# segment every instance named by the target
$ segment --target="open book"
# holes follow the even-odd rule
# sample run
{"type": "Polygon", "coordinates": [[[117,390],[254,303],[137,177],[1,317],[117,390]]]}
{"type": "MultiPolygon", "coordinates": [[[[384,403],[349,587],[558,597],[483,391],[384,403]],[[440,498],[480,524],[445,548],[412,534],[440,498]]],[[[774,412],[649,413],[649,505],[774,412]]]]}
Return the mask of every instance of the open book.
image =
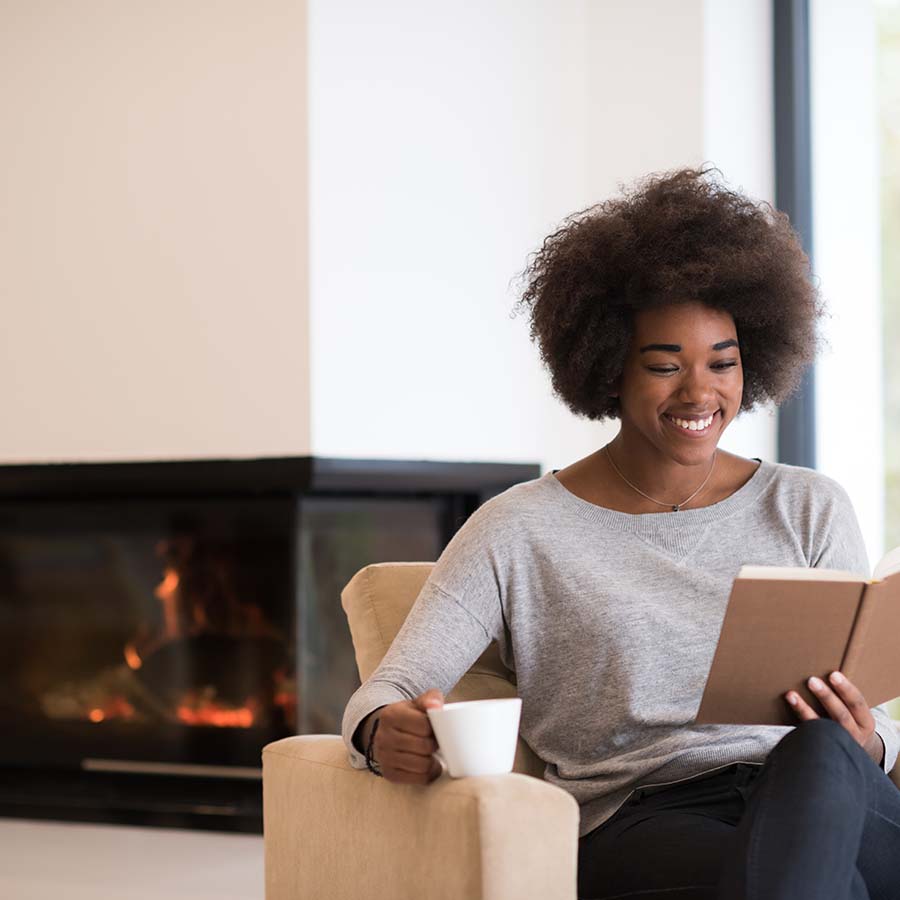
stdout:
{"type": "Polygon", "coordinates": [[[743,566],[734,582],[714,658],[696,719],[696,724],[719,723],[795,725],[799,722],[783,696],[794,688],[819,715],[826,714],[805,683],[812,674],[824,678],[838,669],[858,687],[871,707],[900,696],[900,546],[881,559],[870,581],[849,573],[829,569],[743,566]]]}

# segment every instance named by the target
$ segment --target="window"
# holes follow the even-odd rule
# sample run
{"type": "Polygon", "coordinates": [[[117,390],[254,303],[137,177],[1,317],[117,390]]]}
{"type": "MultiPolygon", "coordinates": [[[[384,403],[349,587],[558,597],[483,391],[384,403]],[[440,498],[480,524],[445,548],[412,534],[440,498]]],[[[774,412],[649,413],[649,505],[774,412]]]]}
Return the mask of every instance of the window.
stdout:
{"type": "MultiPolygon", "coordinates": [[[[810,0],[810,80],[812,105],[813,231],[813,263],[830,314],[825,331],[827,346],[816,370],[816,435],[817,467],[840,482],[848,491],[856,509],[873,566],[886,550],[900,544],[900,339],[900,0],[871,0],[862,3],[810,0]]],[[[900,698],[891,703],[892,716],[900,719],[900,698]]]]}
{"type": "Polygon", "coordinates": [[[900,346],[900,2],[881,1],[876,6],[877,52],[877,90],[880,167],[881,273],[881,299],[883,372],[885,516],[884,520],[885,546],[891,548],[900,545],[900,360],[896,357],[900,346]]]}
{"type": "Polygon", "coordinates": [[[826,344],[816,368],[816,467],[839,482],[851,496],[866,542],[870,564],[877,562],[885,550],[885,438],[881,264],[881,235],[879,186],[878,35],[876,8],[872,2],[855,3],[812,0],[810,7],[810,52],[813,266],[828,313],[824,329],[826,344]]]}

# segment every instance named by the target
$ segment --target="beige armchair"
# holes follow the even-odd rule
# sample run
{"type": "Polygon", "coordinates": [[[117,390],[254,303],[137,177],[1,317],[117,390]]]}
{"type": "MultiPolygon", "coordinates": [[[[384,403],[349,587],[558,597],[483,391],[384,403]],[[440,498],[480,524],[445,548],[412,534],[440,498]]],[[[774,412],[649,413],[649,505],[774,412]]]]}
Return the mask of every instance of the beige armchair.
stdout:
{"type": "MultiPolygon", "coordinates": [[[[426,787],[393,784],[350,766],[340,735],[308,735],[283,739],[266,746],[263,751],[266,900],[514,900],[576,900],[578,806],[570,794],[541,780],[544,765],[520,738],[513,775],[453,779],[446,774],[426,787]]],[[[430,562],[370,565],[358,572],[342,593],[342,604],[348,618],[361,680],[365,680],[376,668],[394,638],[432,568],[430,562]]],[[[448,696],[450,701],[515,695],[515,686],[494,645],[490,646],[448,696]]],[[[900,766],[891,775],[900,785],[900,766]]]]}
{"type": "MultiPolygon", "coordinates": [[[[452,779],[446,773],[429,786],[399,785],[351,767],[340,735],[307,735],[282,739],[263,748],[266,900],[513,900],[575,900],[579,807],[570,794],[541,780],[544,766],[520,737],[513,774],[452,779]]],[[[363,681],[375,670],[397,633],[433,566],[429,563],[374,564],[359,571],[342,593],[342,604],[348,618],[360,676],[363,681]]],[[[448,696],[447,701],[514,696],[517,690],[492,643],[448,696]]]]}

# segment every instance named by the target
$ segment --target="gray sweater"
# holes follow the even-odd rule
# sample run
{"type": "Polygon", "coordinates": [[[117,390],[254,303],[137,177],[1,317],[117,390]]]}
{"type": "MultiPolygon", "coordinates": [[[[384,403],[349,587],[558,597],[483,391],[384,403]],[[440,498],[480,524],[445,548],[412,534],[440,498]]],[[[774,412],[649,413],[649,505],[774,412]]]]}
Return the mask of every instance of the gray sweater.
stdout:
{"type": "MultiPolygon", "coordinates": [[[[341,729],[354,767],[365,768],[365,760],[350,740],[361,720],[378,706],[413,698],[433,687],[447,694],[492,640],[497,640],[502,661],[514,673],[523,703],[520,733],[546,765],[545,779],[571,793],[580,804],[582,836],[613,814],[636,787],[675,781],[738,761],[760,763],[790,727],[693,724],[711,663],[733,580],[743,564],[828,567],[869,575],[864,543],[848,496],[836,482],[811,470],[763,461],[749,481],[730,497],[709,507],[637,516],[604,508],[576,497],[551,473],[511,488],[479,507],[447,546],[381,665],[349,700],[341,729]]],[[[875,709],[877,730],[885,745],[884,770],[891,771],[900,747],[900,738],[884,708],[875,709]]]]}

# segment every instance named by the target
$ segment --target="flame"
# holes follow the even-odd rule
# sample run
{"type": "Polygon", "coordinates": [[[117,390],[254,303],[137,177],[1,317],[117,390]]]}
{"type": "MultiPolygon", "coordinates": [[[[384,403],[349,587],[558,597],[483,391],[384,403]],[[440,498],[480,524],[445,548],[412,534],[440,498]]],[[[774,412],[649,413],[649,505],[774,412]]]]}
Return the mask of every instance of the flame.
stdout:
{"type": "MultiPolygon", "coordinates": [[[[162,561],[162,575],[152,592],[161,605],[152,620],[142,623],[122,648],[124,661],[132,672],[142,669],[158,650],[170,642],[208,633],[239,637],[244,634],[282,637],[256,604],[238,602],[232,569],[220,548],[199,546],[194,539],[182,536],[158,543],[156,552],[162,561]]],[[[283,668],[278,674],[272,693],[276,699],[250,696],[240,705],[219,699],[215,685],[183,690],[179,698],[167,698],[148,714],[146,697],[141,697],[139,714],[123,695],[111,697],[84,713],[93,723],[113,719],[142,719],[154,715],[186,725],[250,728],[264,720],[273,705],[282,709],[286,718],[290,718],[296,706],[295,687],[283,668]]]]}
{"type": "Polygon", "coordinates": [[[247,706],[234,709],[220,707],[214,704],[197,708],[183,704],[177,708],[177,718],[183,723],[189,725],[206,725],[222,727],[238,727],[247,728],[252,727],[254,718],[254,711],[247,706]]]}
{"type": "Polygon", "coordinates": [[[121,696],[117,695],[108,699],[103,707],[93,707],[87,714],[90,721],[95,723],[99,723],[111,718],[130,719],[135,716],[136,711],[134,707],[128,700],[121,696]]]}
{"type": "Polygon", "coordinates": [[[208,686],[203,689],[186,693],[175,711],[179,721],[188,725],[204,725],[208,726],[249,728],[253,726],[258,712],[258,702],[253,698],[248,698],[242,706],[236,707],[217,700],[215,696],[215,689],[208,686]]]}
{"type": "Polygon", "coordinates": [[[177,571],[171,567],[165,568],[165,574],[163,579],[154,591],[155,595],[161,599],[169,596],[174,593],[178,586],[180,580],[177,571]]]}
{"type": "Polygon", "coordinates": [[[129,642],[124,648],[124,655],[127,665],[133,670],[139,669],[142,665],[142,660],[134,644],[129,642]]]}
{"type": "Polygon", "coordinates": [[[163,579],[154,591],[155,596],[161,601],[163,607],[164,629],[167,636],[171,638],[179,635],[177,599],[177,592],[180,579],[176,569],[167,566],[163,579]]]}

